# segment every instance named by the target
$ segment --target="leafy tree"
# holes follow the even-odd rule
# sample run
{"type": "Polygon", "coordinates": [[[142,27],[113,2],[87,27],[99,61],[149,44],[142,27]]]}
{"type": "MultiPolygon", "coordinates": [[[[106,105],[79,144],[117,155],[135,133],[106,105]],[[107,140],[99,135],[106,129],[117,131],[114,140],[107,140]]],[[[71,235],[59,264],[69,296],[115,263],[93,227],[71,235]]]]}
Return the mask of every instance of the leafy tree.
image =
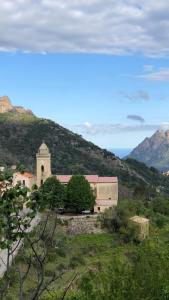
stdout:
{"type": "Polygon", "coordinates": [[[8,274],[10,265],[10,261],[12,260],[13,255],[18,247],[20,247],[20,244],[23,238],[26,236],[27,230],[31,225],[31,222],[35,215],[29,210],[24,209],[28,206],[29,199],[27,196],[27,189],[23,188],[18,185],[15,187],[11,187],[9,183],[5,184],[5,182],[0,192],[0,249],[5,249],[7,254],[6,255],[6,279],[7,277],[6,283],[2,289],[0,289],[0,294],[2,298],[7,286],[8,286],[9,280],[8,274]]]}
{"type": "Polygon", "coordinates": [[[43,201],[44,206],[49,207],[47,208],[53,209],[61,207],[64,207],[64,205],[66,198],[66,191],[65,186],[61,184],[59,180],[54,176],[48,178],[43,185],[40,190],[40,191],[42,195],[43,201]]]}
{"type": "Polygon", "coordinates": [[[9,180],[11,181],[12,179],[13,174],[12,170],[8,169],[4,169],[6,170],[2,172],[0,172],[0,181],[9,180]]]}
{"type": "Polygon", "coordinates": [[[107,228],[109,232],[119,232],[119,231],[121,227],[125,227],[127,226],[128,218],[128,213],[122,208],[117,207],[113,207],[111,208],[106,210],[100,217],[103,227],[107,228]]]}
{"type": "Polygon", "coordinates": [[[70,180],[67,186],[67,196],[66,207],[77,212],[80,212],[84,210],[92,210],[94,206],[95,202],[95,197],[92,191],[89,183],[85,178],[84,176],[76,175],[74,175],[70,180]]]}
{"type": "MultiPolygon", "coordinates": [[[[49,209],[45,214],[45,205],[48,207],[43,197],[42,190],[35,187],[32,193],[28,194],[28,190],[18,185],[16,187],[12,187],[9,183],[1,182],[0,193],[0,250],[6,250],[4,253],[3,261],[5,265],[6,272],[4,276],[0,281],[0,299],[7,299],[6,296],[10,287],[14,281],[17,283],[18,291],[18,295],[17,299],[21,300],[28,299],[32,300],[39,299],[42,293],[47,290],[50,285],[63,275],[63,270],[57,270],[51,271],[51,279],[47,278],[45,273],[47,268],[46,263],[50,257],[49,249],[57,247],[58,237],[55,239],[57,223],[57,216],[55,213],[55,217],[52,221],[50,218],[52,213],[49,209]],[[37,276],[37,280],[34,281],[30,292],[28,290],[28,296],[25,292],[25,281],[31,278],[32,267],[37,276]],[[15,264],[14,258],[19,248],[22,253],[21,265],[15,266],[11,266],[11,262],[15,264]],[[38,222],[37,217],[41,217],[41,223],[35,228],[34,232],[31,232],[38,222]],[[20,249],[20,248],[24,240],[25,247],[20,249]],[[40,214],[38,214],[44,210],[44,214],[40,214]],[[28,253],[25,249],[29,249],[28,253]]],[[[12,295],[9,299],[14,299],[12,295]]],[[[50,187],[53,188],[53,187],[50,183],[50,187]]]]}
{"type": "Polygon", "coordinates": [[[153,210],[155,213],[159,213],[165,215],[169,215],[169,200],[162,197],[158,197],[160,198],[156,198],[153,202],[152,200],[152,206],[153,210]]]}
{"type": "Polygon", "coordinates": [[[118,234],[121,241],[126,242],[126,243],[131,241],[138,242],[138,228],[129,221],[129,212],[122,207],[112,207],[114,208],[107,209],[100,217],[101,222],[103,227],[107,229],[110,233],[114,233],[113,232],[118,234]]]}
{"type": "Polygon", "coordinates": [[[17,169],[18,169],[18,170],[22,175],[26,170],[26,168],[24,164],[20,164],[17,169]]]}

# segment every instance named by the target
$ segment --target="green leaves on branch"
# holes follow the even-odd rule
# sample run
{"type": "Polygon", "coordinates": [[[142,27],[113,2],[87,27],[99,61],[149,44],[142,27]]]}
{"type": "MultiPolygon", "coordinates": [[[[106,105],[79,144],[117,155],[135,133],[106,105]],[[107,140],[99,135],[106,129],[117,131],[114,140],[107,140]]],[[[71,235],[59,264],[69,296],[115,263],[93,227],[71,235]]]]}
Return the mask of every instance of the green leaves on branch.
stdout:
{"type": "Polygon", "coordinates": [[[92,190],[91,191],[91,187],[89,183],[85,178],[84,176],[76,175],[74,175],[70,180],[67,186],[67,195],[66,208],[68,208],[77,212],[80,212],[84,210],[92,210],[94,206],[95,202],[95,197],[92,190]]]}
{"type": "Polygon", "coordinates": [[[66,200],[66,189],[64,185],[60,183],[60,182],[55,176],[48,178],[40,189],[40,191],[39,191],[42,197],[42,206],[47,208],[52,209],[64,207],[64,204],[66,200]]]}
{"type": "Polygon", "coordinates": [[[27,189],[23,188],[18,185],[18,186],[14,187],[10,187],[5,190],[2,194],[0,198],[0,248],[3,249],[12,249],[12,245],[17,241],[22,238],[23,238],[26,233],[26,229],[30,227],[31,217],[28,215],[27,208],[28,199],[27,194],[27,189]]]}

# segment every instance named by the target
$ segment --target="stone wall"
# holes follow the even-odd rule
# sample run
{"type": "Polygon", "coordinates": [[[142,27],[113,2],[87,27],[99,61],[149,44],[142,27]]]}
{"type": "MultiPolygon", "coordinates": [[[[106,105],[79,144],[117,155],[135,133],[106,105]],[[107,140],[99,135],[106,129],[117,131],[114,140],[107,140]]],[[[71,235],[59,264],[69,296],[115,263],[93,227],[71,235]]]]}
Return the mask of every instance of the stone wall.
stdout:
{"type": "Polygon", "coordinates": [[[85,234],[98,233],[102,233],[101,224],[97,217],[95,216],[85,216],[79,217],[73,217],[66,220],[67,225],[66,226],[66,231],[67,233],[72,235],[85,234]]]}

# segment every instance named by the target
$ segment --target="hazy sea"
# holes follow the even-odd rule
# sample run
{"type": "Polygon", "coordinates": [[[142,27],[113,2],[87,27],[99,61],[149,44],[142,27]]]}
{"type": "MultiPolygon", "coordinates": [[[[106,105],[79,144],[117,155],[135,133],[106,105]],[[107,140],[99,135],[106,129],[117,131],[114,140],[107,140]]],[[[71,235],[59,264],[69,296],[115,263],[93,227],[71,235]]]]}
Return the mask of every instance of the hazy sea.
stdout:
{"type": "Polygon", "coordinates": [[[130,148],[131,149],[127,148],[115,148],[111,149],[107,149],[110,151],[120,158],[123,158],[129,154],[131,154],[129,153],[133,150],[130,148]]]}

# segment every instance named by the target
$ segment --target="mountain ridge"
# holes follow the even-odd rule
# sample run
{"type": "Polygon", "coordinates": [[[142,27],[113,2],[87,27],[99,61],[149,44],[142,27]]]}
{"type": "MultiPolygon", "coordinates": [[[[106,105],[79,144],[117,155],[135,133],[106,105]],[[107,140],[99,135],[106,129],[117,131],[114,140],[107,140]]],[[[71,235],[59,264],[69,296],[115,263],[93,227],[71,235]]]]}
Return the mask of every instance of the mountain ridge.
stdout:
{"type": "Polygon", "coordinates": [[[169,193],[169,179],[159,173],[155,170],[149,168],[142,164],[130,159],[124,160],[120,159],[109,151],[100,148],[92,143],[87,141],[81,136],[63,127],[51,120],[39,118],[34,115],[27,113],[21,113],[15,111],[11,111],[4,113],[0,113],[0,165],[4,165],[8,166],[15,165],[24,164],[29,171],[35,173],[35,158],[39,147],[43,140],[45,141],[49,148],[52,156],[52,174],[81,174],[85,175],[92,174],[102,176],[118,176],[121,190],[121,186],[134,190],[139,185],[154,186],[154,190],[157,186],[162,186],[167,193],[169,193]]]}
{"type": "Polygon", "coordinates": [[[152,166],[156,168],[160,171],[168,171],[169,169],[169,130],[163,131],[165,130],[157,130],[150,138],[146,138],[127,156],[129,157],[137,160],[144,163],[148,166],[150,167],[152,166]]]}

